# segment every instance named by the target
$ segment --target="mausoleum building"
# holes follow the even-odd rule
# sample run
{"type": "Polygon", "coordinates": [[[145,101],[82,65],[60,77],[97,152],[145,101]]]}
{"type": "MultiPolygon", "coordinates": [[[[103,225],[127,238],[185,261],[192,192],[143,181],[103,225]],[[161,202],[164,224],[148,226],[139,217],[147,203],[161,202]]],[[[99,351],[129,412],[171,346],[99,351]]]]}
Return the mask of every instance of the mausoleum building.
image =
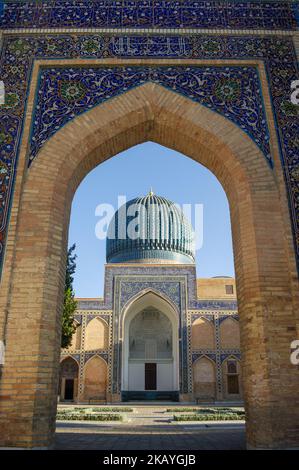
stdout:
{"type": "Polygon", "coordinates": [[[71,346],[61,352],[59,396],[61,401],[72,400],[76,402],[114,402],[134,400],[160,400],[213,402],[229,400],[240,401],[242,397],[240,342],[235,280],[226,276],[207,279],[198,279],[196,273],[194,242],[194,233],[192,227],[180,208],[167,199],[150,193],[146,196],[136,198],[128,202],[117,211],[110,223],[107,238],[104,297],[91,299],[79,298],[75,319],[77,326],[71,346]]]}

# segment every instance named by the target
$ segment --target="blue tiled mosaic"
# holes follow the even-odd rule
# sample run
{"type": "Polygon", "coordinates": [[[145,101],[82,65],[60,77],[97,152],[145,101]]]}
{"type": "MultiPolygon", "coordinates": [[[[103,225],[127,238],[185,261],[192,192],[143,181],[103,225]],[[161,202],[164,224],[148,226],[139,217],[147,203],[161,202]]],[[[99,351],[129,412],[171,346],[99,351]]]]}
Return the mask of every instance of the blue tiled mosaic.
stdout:
{"type": "Polygon", "coordinates": [[[190,308],[192,308],[200,310],[223,310],[221,309],[230,310],[237,310],[237,302],[232,300],[222,300],[224,301],[218,300],[210,300],[206,301],[202,300],[194,300],[192,303],[190,308]]]}
{"type": "Polygon", "coordinates": [[[221,315],[219,318],[219,324],[220,324],[228,318],[232,318],[238,321],[239,319],[238,315],[232,315],[228,317],[227,315],[221,315]]]}
{"type": "Polygon", "coordinates": [[[216,354],[214,353],[206,352],[204,353],[193,353],[192,356],[192,364],[198,360],[200,358],[204,357],[208,357],[210,359],[214,362],[216,362],[216,354]]]}
{"type": "Polygon", "coordinates": [[[120,307],[123,308],[125,304],[137,294],[141,291],[148,289],[152,289],[154,291],[161,292],[161,294],[165,294],[179,309],[181,308],[180,291],[180,283],[175,281],[165,282],[161,276],[160,280],[155,280],[140,282],[132,282],[132,280],[126,282],[122,282],[121,286],[120,299],[120,307]]]}
{"type": "Polygon", "coordinates": [[[29,163],[33,160],[44,143],[50,137],[61,127],[76,116],[104,101],[117,95],[148,82],[154,82],[191,99],[229,118],[248,134],[261,149],[268,161],[272,165],[269,143],[269,135],[257,69],[252,67],[169,67],[160,67],[70,68],[44,69],[40,75],[40,83],[33,122],[33,127],[29,163]]]}
{"type": "Polygon", "coordinates": [[[239,360],[241,359],[241,355],[239,351],[238,351],[233,350],[228,352],[220,354],[221,360],[221,362],[223,362],[228,358],[230,357],[235,358],[239,360]]]}
{"type": "Polygon", "coordinates": [[[267,29],[284,29],[289,30],[296,29],[295,7],[288,1],[281,2],[265,1],[235,1],[157,0],[48,0],[43,2],[27,1],[5,2],[0,24],[3,29],[16,28],[55,28],[62,27],[85,28],[95,27],[102,28],[184,28],[267,29]]]}
{"type": "Polygon", "coordinates": [[[297,24],[297,30],[299,27],[299,2],[294,2],[292,5],[293,9],[294,17],[297,24]]]}

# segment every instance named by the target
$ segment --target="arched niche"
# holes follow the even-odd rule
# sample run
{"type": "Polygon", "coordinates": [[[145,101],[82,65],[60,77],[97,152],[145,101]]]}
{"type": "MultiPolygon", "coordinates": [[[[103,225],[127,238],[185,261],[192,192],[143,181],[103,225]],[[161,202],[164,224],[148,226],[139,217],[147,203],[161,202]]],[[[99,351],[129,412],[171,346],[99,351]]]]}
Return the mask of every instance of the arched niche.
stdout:
{"type": "Polygon", "coordinates": [[[216,396],[216,371],[215,364],[212,360],[205,356],[197,359],[193,364],[193,388],[194,398],[199,401],[206,401],[215,400],[216,396]]]}
{"type": "Polygon", "coordinates": [[[238,321],[232,318],[227,318],[221,322],[220,327],[220,340],[222,349],[240,349],[240,326],[238,321]]]}
{"type": "Polygon", "coordinates": [[[72,340],[70,345],[67,349],[70,351],[75,350],[79,350],[81,346],[81,339],[82,327],[80,323],[76,321],[75,320],[75,325],[76,329],[72,337],[72,340]]]}
{"type": "Polygon", "coordinates": [[[191,328],[191,346],[193,350],[205,349],[209,349],[214,350],[215,348],[215,328],[213,322],[207,319],[200,317],[193,322],[191,328]]]}
{"type": "Polygon", "coordinates": [[[84,393],[83,395],[84,401],[99,401],[106,400],[107,378],[107,363],[100,357],[96,355],[89,359],[86,363],[84,367],[84,393]]]}
{"type": "Polygon", "coordinates": [[[78,394],[78,379],[79,367],[78,363],[75,359],[70,356],[65,358],[60,362],[59,377],[59,387],[58,394],[61,401],[76,401],[78,394]]]}
{"type": "Polygon", "coordinates": [[[108,325],[102,319],[98,318],[94,318],[88,322],[86,327],[85,334],[84,348],[86,351],[95,350],[102,350],[107,348],[108,342],[108,325]]]}
{"type": "Polygon", "coordinates": [[[133,391],[134,386],[137,387],[137,391],[146,391],[146,383],[147,373],[145,364],[156,364],[156,388],[152,390],[167,392],[179,391],[179,320],[177,310],[166,300],[157,294],[152,292],[147,292],[131,302],[126,308],[122,314],[122,337],[121,339],[123,347],[122,358],[122,373],[121,388],[122,392],[133,391]],[[137,323],[143,323],[144,326],[148,325],[149,329],[144,335],[140,334],[138,347],[141,354],[141,358],[134,357],[134,345],[130,344],[130,331],[131,333],[131,341],[135,340],[132,335],[136,330],[137,323]],[[160,322],[163,330],[160,335],[157,327],[153,326],[149,327],[150,323],[155,320],[160,322]],[[151,321],[146,316],[151,314],[151,321]]]}

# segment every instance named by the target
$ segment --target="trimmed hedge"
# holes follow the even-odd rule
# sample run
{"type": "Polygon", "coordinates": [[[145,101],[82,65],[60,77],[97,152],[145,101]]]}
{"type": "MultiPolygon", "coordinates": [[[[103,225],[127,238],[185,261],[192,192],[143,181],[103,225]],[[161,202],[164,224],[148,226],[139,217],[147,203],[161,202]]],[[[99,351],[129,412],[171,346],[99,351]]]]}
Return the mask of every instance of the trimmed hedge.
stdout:
{"type": "Polygon", "coordinates": [[[174,421],[224,421],[233,420],[231,421],[238,420],[245,420],[245,414],[241,415],[237,414],[207,414],[203,413],[203,414],[184,415],[176,416],[176,414],[173,418],[174,421]]]}
{"type": "Polygon", "coordinates": [[[186,408],[170,408],[166,410],[167,412],[176,413],[186,413],[186,412],[209,414],[224,414],[228,413],[229,414],[244,415],[244,410],[240,409],[228,408],[221,407],[213,408],[188,408],[184,407],[186,408]]]}
{"type": "Polygon", "coordinates": [[[128,412],[132,412],[134,411],[133,408],[123,407],[116,408],[112,407],[108,408],[109,407],[105,408],[92,408],[92,411],[95,412],[116,412],[120,413],[124,412],[124,413],[128,412]]]}
{"type": "Polygon", "coordinates": [[[64,408],[58,409],[58,413],[70,413],[74,414],[81,413],[88,413],[93,412],[100,413],[104,412],[115,413],[113,412],[121,413],[134,412],[133,408],[123,407],[116,408],[112,407],[103,407],[93,408],[89,407],[83,408],[84,407],[80,407],[76,408],[64,408]]]}
{"type": "Polygon", "coordinates": [[[104,414],[100,415],[94,414],[80,414],[62,413],[58,413],[56,419],[59,420],[70,420],[97,421],[122,421],[122,416],[121,416],[117,414],[104,414]]]}

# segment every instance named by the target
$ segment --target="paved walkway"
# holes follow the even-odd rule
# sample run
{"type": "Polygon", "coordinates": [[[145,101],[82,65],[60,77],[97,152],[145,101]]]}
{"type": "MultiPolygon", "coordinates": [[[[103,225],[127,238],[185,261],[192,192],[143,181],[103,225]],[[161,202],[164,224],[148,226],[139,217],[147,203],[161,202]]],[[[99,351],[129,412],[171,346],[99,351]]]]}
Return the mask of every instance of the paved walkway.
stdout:
{"type": "Polygon", "coordinates": [[[170,415],[166,413],[166,407],[134,407],[134,413],[124,413],[124,420],[121,424],[113,422],[109,423],[82,422],[57,422],[56,449],[123,450],[134,450],[138,449],[147,450],[188,450],[245,449],[245,427],[243,422],[173,422],[170,415]]]}

